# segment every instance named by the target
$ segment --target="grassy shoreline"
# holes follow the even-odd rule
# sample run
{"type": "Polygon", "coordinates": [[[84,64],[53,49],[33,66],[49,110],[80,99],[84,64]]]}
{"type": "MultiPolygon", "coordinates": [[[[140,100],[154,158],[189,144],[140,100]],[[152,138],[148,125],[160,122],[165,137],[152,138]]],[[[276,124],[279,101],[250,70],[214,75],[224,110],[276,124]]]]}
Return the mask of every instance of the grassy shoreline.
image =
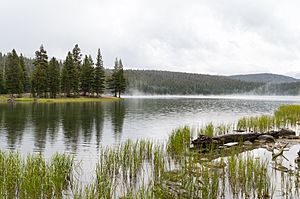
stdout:
{"type": "MultiPolygon", "coordinates": [[[[87,97],[69,98],[57,98],[53,99],[49,98],[39,98],[25,97],[15,98],[14,97],[13,102],[36,103],[67,103],[86,102],[106,102],[120,100],[120,98],[113,97],[109,96],[104,96],[102,97],[97,98],[91,97],[87,97]]],[[[0,96],[0,103],[12,103],[8,101],[11,99],[11,98],[7,96],[0,96]]]]}

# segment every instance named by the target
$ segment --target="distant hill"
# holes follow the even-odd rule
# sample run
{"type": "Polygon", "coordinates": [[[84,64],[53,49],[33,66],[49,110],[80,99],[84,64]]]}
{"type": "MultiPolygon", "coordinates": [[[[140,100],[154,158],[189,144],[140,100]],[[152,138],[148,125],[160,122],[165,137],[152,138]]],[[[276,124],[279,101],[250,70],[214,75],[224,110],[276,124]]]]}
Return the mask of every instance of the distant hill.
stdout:
{"type": "Polygon", "coordinates": [[[225,76],[221,76],[198,74],[189,73],[173,72],[166,71],[146,70],[126,70],[125,75],[128,82],[128,87],[127,92],[133,94],[137,92],[148,94],[185,94],[194,95],[201,94],[205,95],[218,94],[224,94],[245,93],[250,92],[255,89],[261,87],[264,83],[257,83],[235,80],[225,76]]]}
{"type": "Polygon", "coordinates": [[[264,83],[275,84],[288,83],[292,83],[299,82],[300,80],[288,76],[275,74],[267,73],[261,73],[257,74],[253,74],[239,75],[228,76],[231,78],[237,80],[245,81],[250,82],[255,82],[264,83]]]}

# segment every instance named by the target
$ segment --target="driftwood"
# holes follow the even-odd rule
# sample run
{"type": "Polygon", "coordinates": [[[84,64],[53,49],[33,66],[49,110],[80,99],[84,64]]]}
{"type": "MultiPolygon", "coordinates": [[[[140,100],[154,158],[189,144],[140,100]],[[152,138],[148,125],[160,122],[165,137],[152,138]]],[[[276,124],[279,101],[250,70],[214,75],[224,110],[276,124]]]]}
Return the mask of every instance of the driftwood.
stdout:
{"type": "Polygon", "coordinates": [[[197,148],[201,147],[202,148],[208,148],[212,146],[218,146],[223,145],[227,143],[234,142],[243,142],[248,141],[253,142],[258,139],[259,136],[264,135],[269,135],[275,138],[279,138],[279,137],[295,135],[295,131],[294,131],[287,129],[282,129],[278,131],[272,131],[264,133],[244,133],[228,134],[217,136],[210,137],[203,135],[199,135],[198,138],[192,141],[193,146],[197,148]]]}
{"type": "Polygon", "coordinates": [[[274,160],[278,157],[281,156],[284,157],[288,162],[288,160],[283,154],[283,153],[285,149],[288,145],[288,143],[287,143],[282,147],[281,148],[278,153],[272,153],[272,160],[274,160]]]}

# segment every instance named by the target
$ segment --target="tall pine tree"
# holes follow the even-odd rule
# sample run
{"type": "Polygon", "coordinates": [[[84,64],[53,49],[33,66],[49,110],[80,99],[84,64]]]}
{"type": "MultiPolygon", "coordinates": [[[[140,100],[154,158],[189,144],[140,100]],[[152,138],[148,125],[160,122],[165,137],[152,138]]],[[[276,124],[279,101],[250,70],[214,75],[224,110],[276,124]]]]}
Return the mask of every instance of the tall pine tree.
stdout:
{"type": "Polygon", "coordinates": [[[61,89],[64,94],[68,97],[72,96],[71,95],[71,94],[76,95],[78,94],[78,68],[75,66],[73,56],[71,52],[68,52],[68,54],[65,61],[64,62],[61,77],[61,89]]]}
{"type": "Polygon", "coordinates": [[[126,83],[123,70],[123,65],[121,59],[118,62],[118,60],[116,57],[115,64],[110,80],[109,78],[109,88],[115,97],[119,96],[118,97],[120,98],[121,97],[121,93],[124,93],[126,87],[126,83]]]}
{"type": "Polygon", "coordinates": [[[22,68],[21,78],[23,86],[23,92],[27,93],[30,92],[30,82],[28,74],[26,67],[24,58],[22,54],[21,54],[19,58],[20,64],[21,70],[22,68]]]}
{"type": "Polygon", "coordinates": [[[22,74],[22,70],[20,66],[19,58],[15,50],[13,49],[11,53],[8,53],[6,62],[5,67],[6,86],[7,92],[13,96],[15,94],[16,94],[20,95],[23,91],[22,78],[21,80],[22,74]]]}
{"type": "Polygon", "coordinates": [[[60,82],[60,72],[59,63],[54,57],[50,60],[48,70],[48,81],[50,96],[52,98],[56,98],[56,97],[59,92],[60,82]]]}
{"type": "Polygon", "coordinates": [[[32,79],[32,85],[33,93],[36,93],[38,97],[47,97],[47,94],[49,90],[48,79],[48,58],[47,53],[44,49],[43,45],[42,44],[39,50],[35,52],[35,57],[34,64],[35,68],[33,72],[32,79]]]}
{"type": "Polygon", "coordinates": [[[118,72],[117,76],[118,80],[117,79],[118,87],[118,95],[119,99],[121,97],[121,93],[124,93],[126,88],[126,81],[124,76],[124,72],[123,65],[121,59],[119,61],[118,68],[118,72]]]}
{"type": "Polygon", "coordinates": [[[103,94],[105,87],[105,71],[103,65],[102,55],[101,54],[100,49],[98,49],[97,59],[96,62],[96,66],[94,76],[93,89],[94,91],[97,95],[98,96],[102,94],[103,94]]]}
{"type": "Polygon", "coordinates": [[[118,60],[116,57],[114,68],[112,72],[111,76],[108,81],[108,84],[109,88],[113,94],[114,97],[117,97],[117,91],[118,93],[117,87],[117,83],[118,85],[117,80],[118,64],[118,60]]]}
{"type": "Polygon", "coordinates": [[[87,93],[92,93],[93,78],[94,74],[93,61],[91,57],[92,56],[85,56],[82,67],[81,72],[81,79],[80,77],[81,83],[81,91],[82,91],[84,96],[86,96],[87,93]]]}
{"type": "Polygon", "coordinates": [[[74,64],[76,68],[76,74],[74,74],[74,78],[73,83],[74,94],[77,95],[79,94],[80,82],[81,73],[82,63],[82,58],[81,49],[80,49],[78,44],[76,44],[72,51],[73,58],[74,64]]]}

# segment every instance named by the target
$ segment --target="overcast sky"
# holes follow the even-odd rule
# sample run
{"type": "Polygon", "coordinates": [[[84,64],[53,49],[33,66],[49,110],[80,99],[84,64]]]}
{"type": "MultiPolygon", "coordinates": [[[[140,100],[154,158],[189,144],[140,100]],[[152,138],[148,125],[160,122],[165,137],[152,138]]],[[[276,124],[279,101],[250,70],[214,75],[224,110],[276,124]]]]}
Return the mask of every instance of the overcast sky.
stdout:
{"type": "Polygon", "coordinates": [[[195,0],[72,0],[0,0],[0,17],[1,21],[0,38],[0,51],[5,52],[11,51],[13,48],[31,58],[42,43],[49,55],[64,59],[68,51],[78,42],[83,54],[91,54],[95,57],[97,48],[101,48],[105,67],[111,67],[116,57],[122,58],[125,68],[166,70],[226,75],[244,73],[268,72],[300,76],[300,0],[294,0],[195,0]]]}

